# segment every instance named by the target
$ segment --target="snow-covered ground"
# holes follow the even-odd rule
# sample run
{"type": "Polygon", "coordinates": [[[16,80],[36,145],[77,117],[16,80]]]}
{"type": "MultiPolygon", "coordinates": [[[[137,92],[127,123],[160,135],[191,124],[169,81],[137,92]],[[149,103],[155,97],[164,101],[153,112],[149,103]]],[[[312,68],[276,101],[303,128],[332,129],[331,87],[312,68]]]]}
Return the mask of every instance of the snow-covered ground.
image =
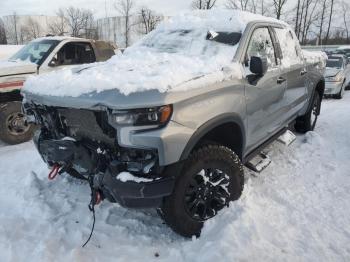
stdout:
{"type": "Polygon", "coordinates": [[[153,210],[139,211],[125,209],[117,205],[105,202],[97,207],[95,232],[91,241],[86,248],[80,248],[89,235],[92,219],[87,207],[90,193],[87,184],[62,176],[51,182],[47,180],[48,169],[44,165],[31,142],[16,146],[0,145],[0,261],[177,261],[341,261],[350,261],[350,92],[341,100],[326,100],[323,104],[322,113],[316,131],[303,135],[298,135],[297,140],[288,147],[276,142],[268,150],[273,163],[259,175],[246,171],[245,189],[242,198],[205,225],[201,238],[190,240],[179,237],[166,226],[153,210]]]}
{"type": "Polygon", "coordinates": [[[0,45],[0,60],[4,60],[7,59],[17,52],[19,49],[23,47],[23,45],[0,45]]]}

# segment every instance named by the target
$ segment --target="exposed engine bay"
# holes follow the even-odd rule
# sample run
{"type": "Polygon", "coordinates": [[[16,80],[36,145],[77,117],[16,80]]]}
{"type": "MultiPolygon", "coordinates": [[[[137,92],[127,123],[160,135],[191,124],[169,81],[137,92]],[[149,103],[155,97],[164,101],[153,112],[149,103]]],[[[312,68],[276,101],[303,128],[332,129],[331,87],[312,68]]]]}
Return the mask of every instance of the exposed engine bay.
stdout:
{"type": "Polygon", "coordinates": [[[136,208],[138,204],[132,199],[143,198],[142,206],[159,206],[161,202],[161,197],[170,194],[173,184],[172,179],[162,178],[160,176],[162,169],[158,164],[157,149],[138,149],[119,147],[117,139],[117,130],[109,124],[107,112],[78,109],[53,107],[31,104],[24,104],[24,109],[27,115],[28,120],[41,126],[41,130],[35,131],[34,142],[43,160],[54,169],[59,167],[61,173],[65,172],[77,178],[92,180],[94,190],[100,193],[102,199],[106,198],[112,202],[118,202],[123,205],[136,208]],[[124,183],[116,178],[120,172],[129,172],[134,175],[154,181],[146,187],[142,184],[133,182],[124,183]],[[164,180],[172,180],[164,188],[164,180]],[[158,190],[155,196],[153,192],[153,186],[158,190]],[[150,199],[146,198],[148,190],[150,199]],[[158,185],[162,185],[160,190],[158,185]]]}

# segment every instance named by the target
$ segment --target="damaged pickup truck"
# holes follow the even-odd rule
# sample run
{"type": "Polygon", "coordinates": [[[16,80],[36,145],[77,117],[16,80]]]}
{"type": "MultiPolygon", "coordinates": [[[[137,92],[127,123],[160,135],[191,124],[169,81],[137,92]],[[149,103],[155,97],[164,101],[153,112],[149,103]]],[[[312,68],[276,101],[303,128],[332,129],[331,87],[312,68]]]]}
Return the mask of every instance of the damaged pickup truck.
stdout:
{"type": "Polygon", "coordinates": [[[34,142],[43,159],[52,169],[50,178],[63,171],[74,176],[88,179],[92,192],[92,207],[103,199],[131,208],[157,208],[165,222],[176,232],[186,237],[200,234],[204,222],[241,196],[244,184],[243,165],[289,127],[294,126],[296,131],[304,133],[314,129],[319,115],[324,89],[323,73],[326,59],[321,55],[304,55],[295,35],[288,25],[278,20],[244,12],[224,10],[190,12],[174,17],[162,24],[142,40],[126,50],[124,54],[98,65],[52,73],[27,80],[23,93],[25,98],[24,109],[28,119],[42,127],[35,133],[34,142]]]}
{"type": "Polygon", "coordinates": [[[0,61],[0,140],[10,144],[16,144],[31,140],[35,126],[27,123],[21,111],[21,104],[22,98],[20,91],[25,80],[32,75],[42,74],[68,67],[100,61],[105,61],[115,54],[116,47],[106,42],[79,38],[48,36],[50,37],[39,38],[26,45],[6,61],[0,61]]]}

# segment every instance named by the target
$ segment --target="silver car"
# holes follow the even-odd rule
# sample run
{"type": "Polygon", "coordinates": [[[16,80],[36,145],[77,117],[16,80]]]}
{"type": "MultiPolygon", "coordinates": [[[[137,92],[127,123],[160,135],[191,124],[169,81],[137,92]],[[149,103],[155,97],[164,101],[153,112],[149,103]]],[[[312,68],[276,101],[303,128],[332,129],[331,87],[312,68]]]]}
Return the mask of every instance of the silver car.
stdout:
{"type": "Polygon", "coordinates": [[[345,56],[341,55],[332,55],[328,57],[326,65],[326,70],[324,75],[325,79],[325,96],[331,96],[338,99],[342,98],[345,90],[349,83],[350,77],[350,65],[348,64],[348,60],[345,56]]]}
{"type": "Polygon", "coordinates": [[[240,198],[244,185],[243,166],[265,146],[278,137],[290,126],[294,125],[296,130],[303,133],[314,129],[320,110],[324,89],[323,71],[325,62],[323,53],[315,56],[309,52],[302,52],[293,30],[280,21],[251,14],[250,19],[241,29],[236,27],[245,21],[246,14],[238,11],[215,10],[190,13],[191,20],[184,16],[172,18],[169,23],[158,28],[116,60],[72,72],[72,78],[67,81],[61,73],[42,76],[27,83],[23,91],[25,98],[24,108],[29,118],[43,128],[35,134],[34,141],[43,159],[52,169],[49,178],[54,178],[55,174],[64,172],[89,180],[92,193],[91,208],[103,198],[130,208],[158,208],[165,222],[176,232],[187,237],[200,234],[204,221],[213,217],[230,202],[240,198]],[[110,89],[97,92],[91,91],[107,78],[113,80],[110,89]],[[133,87],[132,83],[137,83],[133,93],[124,94],[126,87],[133,87]],[[179,74],[171,68],[180,68],[187,63],[188,67],[179,74]],[[87,93],[76,95],[67,94],[80,89],[87,93]],[[215,71],[205,71],[216,63],[215,71]],[[46,87],[40,84],[41,80],[50,84],[46,87]],[[53,89],[65,92],[53,94],[53,89]],[[150,61],[144,57],[150,53],[150,61]],[[210,59],[213,63],[201,63],[210,59]],[[165,87],[160,89],[154,87],[160,85],[165,87]],[[57,88],[52,87],[59,82],[57,88]]]}

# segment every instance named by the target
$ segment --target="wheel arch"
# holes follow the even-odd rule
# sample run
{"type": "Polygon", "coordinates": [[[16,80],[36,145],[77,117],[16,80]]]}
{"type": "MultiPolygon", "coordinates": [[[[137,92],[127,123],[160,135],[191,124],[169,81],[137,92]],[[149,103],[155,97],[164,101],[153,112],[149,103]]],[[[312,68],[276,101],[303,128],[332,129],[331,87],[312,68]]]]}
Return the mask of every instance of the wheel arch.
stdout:
{"type": "Polygon", "coordinates": [[[205,141],[209,141],[221,144],[228,147],[236,153],[241,160],[243,158],[246,138],[245,135],[245,130],[242,119],[236,114],[232,113],[228,113],[216,117],[210,120],[198,128],[192,136],[182,152],[180,160],[185,160],[191,153],[191,152],[205,141]]]}
{"type": "Polygon", "coordinates": [[[318,81],[318,82],[315,86],[315,87],[314,91],[319,93],[321,100],[322,100],[324,94],[325,88],[325,81],[323,77],[322,79],[318,81]]]}

